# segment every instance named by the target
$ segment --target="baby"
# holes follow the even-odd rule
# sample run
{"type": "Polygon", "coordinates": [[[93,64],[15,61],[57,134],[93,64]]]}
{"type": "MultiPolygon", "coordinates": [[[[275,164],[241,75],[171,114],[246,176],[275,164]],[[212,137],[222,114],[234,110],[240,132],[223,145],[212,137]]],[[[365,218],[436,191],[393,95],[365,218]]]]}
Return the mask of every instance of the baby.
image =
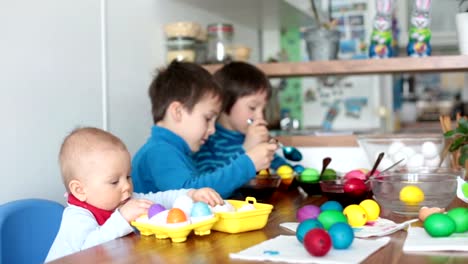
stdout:
{"type": "Polygon", "coordinates": [[[158,203],[167,208],[171,208],[175,199],[183,195],[187,195],[195,201],[203,201],[213,206],[224,203],[219,194],[210,188],[171,190],[163,192],[144,194],[133,193],[133,188],[130,174],[131,170],[131,160],[129,152],[123,142],[112,134],[97,128],[78,128],[65,138],[60,150],[59,161],[64,184],[68,194],[68,206],[64,211],[60,228],[47,257],[45,261],[50,261],[58,258],[129,234],[134,230],[129,223],[146,212],[153,203],[158,203]]]}

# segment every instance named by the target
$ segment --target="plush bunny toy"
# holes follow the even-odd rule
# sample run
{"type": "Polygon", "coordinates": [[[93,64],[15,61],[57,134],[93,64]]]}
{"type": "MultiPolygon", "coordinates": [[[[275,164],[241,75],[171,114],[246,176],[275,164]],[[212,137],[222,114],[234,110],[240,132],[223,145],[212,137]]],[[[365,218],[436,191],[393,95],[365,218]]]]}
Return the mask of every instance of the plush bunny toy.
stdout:
{"type": "Polygon", "coordinates": [[[409,41],[407,47],[407,52],[409,56],[414,57],[423,57],[430,56],[432,50],[430,44],[431,34],[431,30],[429,29],[430,21],[430,14],[431,0],[414,0],[413,9],[411,19],[411,26],[409,32],[409,41]]]}
{"type": "Polygon", "coordinates": [[[376,0],[377,13],[375,19],[374,17],[373,30],[371,36],[371,41],[369,49],[369,58],[385,58],[392,57],[393,53],[392,46],[392,13],[394,4],[393,0],[376,0]]]}

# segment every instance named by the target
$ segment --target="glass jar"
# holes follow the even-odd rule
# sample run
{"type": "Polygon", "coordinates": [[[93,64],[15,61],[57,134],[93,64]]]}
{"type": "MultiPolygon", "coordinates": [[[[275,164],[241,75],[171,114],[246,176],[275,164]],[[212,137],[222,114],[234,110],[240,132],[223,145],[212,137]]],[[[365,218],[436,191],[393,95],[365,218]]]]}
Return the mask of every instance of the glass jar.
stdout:
{"type": "Polygon", "coordinates": [[[175,37],[167,39],[167,51],[166,60],[168,64],[174,60],[188,62],[194,62],[196,54],[195,51],[195,41],[193,38],[185,37],[175,37]]]}
{"type": "Polygon", "coordinates": [[[232,24],[219,23],[215,23],[217,24],[212,24],[208,25],[207,29],[208,33],[208,52],[207,59],[209,63],[221,63],[226,62],[231,60],[231,55],[227,52],[232,44],[234,31],[232,24]]]}
{"type": "Polygon", "coordinates": [[[207,58],[207,35],[206,30],[202,29],[201,29],[199,33],[195,39],[195,52],[196,50],[195,62],[201,64],[205,63],[207,58]]]}

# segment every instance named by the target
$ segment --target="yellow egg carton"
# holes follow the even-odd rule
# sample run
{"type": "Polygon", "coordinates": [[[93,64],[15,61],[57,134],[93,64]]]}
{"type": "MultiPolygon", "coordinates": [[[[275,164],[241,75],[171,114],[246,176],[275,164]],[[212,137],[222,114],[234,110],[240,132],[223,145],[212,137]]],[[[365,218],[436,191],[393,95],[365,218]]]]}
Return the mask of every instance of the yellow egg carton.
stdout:
{"type": "Polygon", "coordinates": [[[233,200],[226,200],[236,208],[236,210],[247,204],[252,204],[256,209],[246,211],[226,212],[220,212],[216,213],[220,220],[216,222],[212,228],[213,230],[230,233],[238,233],[248,231],[257,230],[263,228],[267,223],[269,215],[274,207],[270,204],[258,203],[254,197],[247,197],[245,201],[233,200]]]}
{"type": "Polygon", "coordinates": [[[161,225],[156,225],[152,223],[148,222],[132,221],[131,224],[138,229],[141,235],[145,236],[149,236],[154,235],[158,239],[162,239],[171,238],[172,242],[182,242],[186,241],[187,237],[191,232],[193,230],[195,234],[201,236],[205,235],[209,235],[213,226],[218,220],[219,217],[216,215],[209,219],[202,221],[182,226],[173,227],[161,225]]]}

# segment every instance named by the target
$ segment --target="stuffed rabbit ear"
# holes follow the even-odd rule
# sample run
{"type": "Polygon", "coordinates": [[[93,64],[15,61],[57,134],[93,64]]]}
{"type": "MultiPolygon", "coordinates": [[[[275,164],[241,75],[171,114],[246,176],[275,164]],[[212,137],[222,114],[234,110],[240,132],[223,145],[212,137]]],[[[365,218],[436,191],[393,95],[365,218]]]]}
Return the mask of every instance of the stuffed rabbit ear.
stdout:
{"type": "Polygon", "coordinates": [[[377,0],[377,9],[378,13],[389,14],[391,13],[393,4],[393,0],[377,0]]]}
{"type": "Polygon", "coordinates": [[[430,8],[431,4],[431,0],[417,0],[415,1],[416,7],[416,9],[419,10],[428,12],[430,8]]]}

